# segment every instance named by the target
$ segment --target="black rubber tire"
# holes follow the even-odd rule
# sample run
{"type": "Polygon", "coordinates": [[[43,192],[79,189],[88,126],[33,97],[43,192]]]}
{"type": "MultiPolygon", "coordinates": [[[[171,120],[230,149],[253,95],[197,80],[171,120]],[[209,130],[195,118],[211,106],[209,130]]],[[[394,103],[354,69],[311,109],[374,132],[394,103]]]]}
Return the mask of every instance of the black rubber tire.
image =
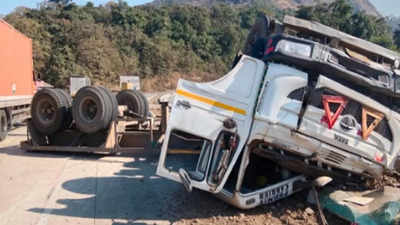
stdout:
{"type": "Polygon", "coordinates": [[[149,115],[149,104],[146,96],[141,92],[137,90],[134,91],[136,92],[139,97],[140,95],[140,97],[142,101],[143,112],[144,118],[142,119],[146,119],[149,115]]]}
{"type": "Polygon", "coordinates": [[[148,116],[145,114],[145,110],[143,100],[140,95],[136,91],[130,90],[122,90],[124,91],[120,91],[117,95],[117,100],[119,105],[125,105],[129,108],[128,109],[135,113],[135,114],[134,118],[138,118],[139,120],[143,120],[148,116]]]}
{"type": "Polygon", "coordinates": [[[61,89],[59,89],[59,88],[55,90],[59,91],[66,100],[67,102],[67,106],[71,107],[72,105],[72,98],[65,90],[61,89]]]}
{"type": "Polygon", "coordinates": [[[115,95],[108,89],[102,86],[98,86],[109,98],[111,102],[111,103],[112,112],[111,121],[115,121],[117,119],[118,115],[118,102],[115,95]]]}
{"type": "Polygon", "coordinates": [[[64,111],[64,117],[63,128],[65,129],[70,128],[73,120],[72,115],[72,97],[65,91],[61,89],[56,89],[60,94],[62,97],[64,101],[65,106],[64,111]]]}
{"type": "Polygon", "coordinates": [[[108,129],[109,126],[112,120],[113,115],[114,111],[113,107],[112,106],[113,104],[111,99],[109,95],[109,91],[108,93],[105,88],[101,86],[95,86],[94,88],[98,89],[102,94],[103,96],[104,101],[106,106],[107,116],[104,125],[104,129],[100,129],[99,131],[101,131],[107,129],[108,129]]]}
{"type": "Polygon", "coordinates": [[[5,110],[0,110],[0,141],[2,141],[7,137],[8,131],[8,121],[7,116],[5,110]]]}
{"type": "Polygon", "coordinates": [[[80,89],[77,93],[73,102],[72,109],[72,114],[77,128],[81,131],[85,133],[94,133],[101,130],[108,128],[111,120],[112,114],[112,104],[110,99],[104,92],[101,88],[92,86],[87,86],[80,89]]]}
{"type": "Polygon", "coordinates": [[[55,89],[51,88],[43,88],[37,92],[33,98],[31,106],[31,112],[32,122],[35,127],[37,131],[45,135],[52,134],[64,127],[65,113],[67,107],[67,103],[61,93],[55,89]]]}

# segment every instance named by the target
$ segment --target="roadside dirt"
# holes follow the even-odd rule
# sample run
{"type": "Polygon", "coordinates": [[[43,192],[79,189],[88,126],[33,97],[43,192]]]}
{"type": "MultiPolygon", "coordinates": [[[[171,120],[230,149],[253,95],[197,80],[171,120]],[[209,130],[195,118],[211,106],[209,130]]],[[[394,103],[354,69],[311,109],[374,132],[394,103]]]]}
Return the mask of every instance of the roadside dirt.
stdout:
{"type": "MultiPolygon", "coordinates": [[[[313,225],[320,224],[316,208],[306,202],[307,192],[302,192],[279,202],[250,210],[239,210],[227,204],[208,193],[196,190],[191,193],[187,193],[182,185],[159,177],[155,176],[158,155],[122,155],[110,156],[87,154],[57,153],[46,152],[42,153],[26,152],[18,148],[19,142],[26,139],[26,127],[21,127],[12,131],[6,141],[0,143],[0,209],[0,225],[24,225],[28,224],[41,225],[88,224],[130,225],[137,224],[266,224],[308,224],[313,225]]],[[[328,213],[328,221],[332,224],[347,224],[328,213]]]]}
{"type": "MultiPolygon", "coordinates": [[[[314,225],[321,224],[318,214],[318,209],[306,202],[307,193],[309,192],[305,191],[296,194],[288,198],[272,204],[259,207],[249,210],[240,210],[226,204],[216,199],[210,200],[202,195],[196,194],[192,194],[193,201],[197,201],[201,202],[202,207],[198,208],[197,214],[198,218],[196,219],[187,219],[179,220],[177,224],[247,224],[252,224],[259,225],[263,224],[272,225],[282,225],[286,224],[297,225],[314,225]],[[216,200],[219,202],[211,203],[216,200]],[[207,214],[206,218],[203,217],[207,214]]],[[[326,213],[327,220],[331,224],[337,225],[344,224],[349,224],[345,221],[341,220],[333,215],[326,213]]]]}
{"type": "Polygon", "coordinates": [[[166,76],[157,76],[145,78],[141,80],[141,87],[143,91],[148,92],[154,92],[154,90],[161,91],[165,91],[175,89],[179,79],[183,79],[198,82],[204,82],[211,81],[215,80],[223,74],[222,72],[218,73],[209,73],[201,71],[192,71],[184,74],[175,72],[166,76]]]}
{"type": "MultiPolygon", "coordinates": [[[[195,190],[191,193],[187,193],[182,185],[156,176],[155,171],[157,165],[158,155],[122,155],[110,156],[87,154],[55,153],[48,152],[44,153],[26,152],[18,148],[19,142],[26,139],[26,127],[21,127],[11,132],[6,140],[0,143],[0,219],[0,225],[23,225],[27,224],[44,225],[83,224],[119,225],[154,224],[223,224],[286,225],[316,225],[321,223],[317,208],[307,202],[308,190],[301,192],[281,201],[249,210],[240,210],[227,204],[208,193],[195,190]]],[[[383,180],[384,184],[400,188],[399,175],[386,175],[383,180]]],[[[330,225],[350,224],[326,212],[324,213],[330,225]]]]}

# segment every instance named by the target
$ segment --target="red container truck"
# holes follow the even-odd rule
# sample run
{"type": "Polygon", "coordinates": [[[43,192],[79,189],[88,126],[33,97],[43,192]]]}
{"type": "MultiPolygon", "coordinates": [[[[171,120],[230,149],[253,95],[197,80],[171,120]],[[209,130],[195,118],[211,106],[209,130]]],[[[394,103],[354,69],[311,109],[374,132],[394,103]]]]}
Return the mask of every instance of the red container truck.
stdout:
{"type": "Polygon", "coordinates": [[[0,19],[0,141],[6,138],[8,130],[17,122],[21,122],[29,117],[29,109],[32,98],[36,90],[35,81],[33,71],[32,46],[32,40],[18,31],[6,22],[0,19]]]}

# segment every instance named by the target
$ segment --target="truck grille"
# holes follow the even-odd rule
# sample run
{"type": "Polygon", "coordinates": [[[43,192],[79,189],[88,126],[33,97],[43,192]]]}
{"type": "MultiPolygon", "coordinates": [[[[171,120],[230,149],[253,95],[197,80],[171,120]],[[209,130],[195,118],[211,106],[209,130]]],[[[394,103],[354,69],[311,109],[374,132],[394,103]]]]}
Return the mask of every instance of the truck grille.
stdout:
{"type": "Polygon", "coordinates": [[[346,158],[345,156],[341,154],[336,152],[330,151],[323,159],[330,162],[337,164],[342,164],[346,158]]]}

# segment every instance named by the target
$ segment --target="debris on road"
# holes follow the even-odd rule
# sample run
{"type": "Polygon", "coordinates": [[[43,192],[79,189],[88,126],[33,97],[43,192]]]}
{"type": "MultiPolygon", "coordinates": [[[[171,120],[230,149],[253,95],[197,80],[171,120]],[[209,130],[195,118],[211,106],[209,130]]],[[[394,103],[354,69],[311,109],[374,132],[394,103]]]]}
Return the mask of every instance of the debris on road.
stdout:
{"type": "Polygon", "coordinates": [[[398,188],[388,187],[384,187],[384,190],[349,191],[344,191],[331,188],[327,188],[320,193],[320,200],[323,207],[328,211],[354,224],[367,225],[385,225],[398,224],[400,211],[400,191],[398,188]]]}

